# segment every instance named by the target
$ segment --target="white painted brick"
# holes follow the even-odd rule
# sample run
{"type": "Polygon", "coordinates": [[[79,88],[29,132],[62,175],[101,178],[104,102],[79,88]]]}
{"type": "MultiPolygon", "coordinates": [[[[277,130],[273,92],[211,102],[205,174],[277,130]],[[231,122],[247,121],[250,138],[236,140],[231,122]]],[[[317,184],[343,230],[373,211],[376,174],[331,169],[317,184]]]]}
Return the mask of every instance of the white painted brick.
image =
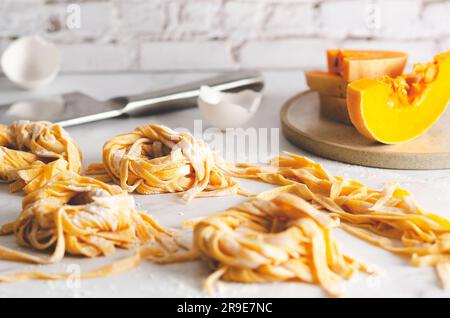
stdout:
{"type": "Polygon", "coordinates": [[[352,1],[349,0],[345,1],[329,1],[321,3],[319,14],[318,16],[319,30],[320,35],[332,38],[344,38],[348,36],[369,36],[370,32],[367,27],[364,18],[364,14],[366,6],[365,1],[352,1]]]}
{"type": "Polygon", "coordinates": [[[1,14],[0,23],[0,37],[17,37],[33,33],[44,32],[46,26],[47,10],[43,5],[38,2],[20,1],[0,1],[0,10],[1,14]]]}
{"type": "Polygon", "coordinates": [[[431,61],[433,57],[437,52],[437,47],[434,41],[430,40],[406,41],[378,41],[356,40],[352,40],[343,42],[342,48],[347,49],[375,49],[392,50],[403,51],[409,53],[409,64],[421,62],[431,61]]]}
{"type": "Polygon", "coordinates": [[[230,45],[226,42],[219,42],[154,42],[142,44],[140,53],[141,59],[141,69],[146,70],[156,70],[160,71],[171,70],[226,70],[235,69],[236,67],[232,57],[230,45]]]}
{"type": "Polygon", "coordinates": [[[382,38],[385,37],[391,38],[414,37],[420,29],[418,23],[421,6],[421,0],[382,0],[376,1],[360,0],[361,1],[348,0],[344,1],[327,1],[322,3],[320,7],[320,12],[318,16],[320,28],[319,32],[322,36],[338,38],[353,37],[365,37],[374,36],[382,38]]]}
{"type": "Polygon", "coordinates": [[[449,21],[450,17],[450,2],[448,1],[446,2],[436,2],[430,3],[425,6],[423,13],[423,26],[428,29],[430,37],[432,34],[436,37],[440,37],[444,35],[450,35],[450,25],[449,21]]]}
{"type": "Polygon", "coordinates": [[[68,29],[66,23],[68,3],[43,5],[38,3],[21,0],[16,2],[4,2],[2,10],[5,10],[9,13],[0,19],[0,36],[9,37],[13,37],[22,36],[30,34],[45,34],[46,37],[60,42],[71,43],[87,40],[91,41],[96,40],[110,31],[113,20],[113,5],[107,2],[93,2],[79,3],[81,28],[68,29]]]}
{"type": "Polygon", "coordinates": [[[62,5],[47,5],[46,8],[50,8],[54,7],[53,12],[57,12],[47,18],[47,25],[51,26],[51,19],[55,19],[58,17],[57,13],[59,13],[59,22],[55,21],[60,24],[59,26],[60,30],[53,30],[48,32],[48,37],[60,43],[77,43],[97,41],[98,42],[104,42],[111,39],[113,29],[114,31],[115,15],[115,10],[112,3],[95,1],[93,2],[88,2],[78,3],[80,12],[80,28],[67,25],[69,14],[67,11],[69,3],[62,5]]]}
{"type": "Polygon", "coordinates": [[[85,3],[80,3],[81,19],[81,29],[71,29],[70,32],[75,35],[80,36],[97,38],[104,35],[111,30],[115,16],[114,15],[114,9],[111,3],[105,2],[89,2],[85,3]]]}
{"type": "MultiPolygon", "coordinates": [[[[282,4],[309,3],[317,3],[325,1],[335,1],[333,0],[321,0],[323,1],[317,0],[237,0],[237,2],[257,3],[277,4],[282,4]]],[[[224,0],[227,1],[231,1],[229,0],[224,0]]]]}
{"type": "Polygon", "coordinates": [[[202,35],[213,37],[219,35],[220,19],[220,12],[222,4],[222,0],[199,0],[195,1],[176,2],[170,3],[169,8],[169,23],[166,31],[170,37],[174,38],[191,37],[202,35]]]}
{"type": "Polygon", "coordinates": [[[242,68],[278,68],[282,69],[299,68],[306,68],[310,69],[317,68],[325,68],[326,60],[325,50],[330,48],[337,47],[337,43],[331,40],[305,39],[303,40],[289,40],[267,41],[256,41],[247,43],[242,49],[240,56],[240,60],[242,68]]]}
{"type": "Polygon", "coordinates": [[[370,49],[397,49],[411,52],[411,61],[427,61],[436,51],[450,49],[450,0],[73,0],[0,0],[0,50],[14,38],[33,33],[38,33],[62,46],[64,59],[64,70],[78,71],[151,70],[226,70],[240,67],[270,69],[283,68],[316,68],[324,65],[324,50],[331,47],[370,49]],[[72,3],[80,4],[82,25],[80,29],[68,30],[65,26],[67,6],[72,3]]]}
{"type": "Polygon", "coordinates": [[[270,7],[271,12],[267,22],[263,25],[262,34],[263,37],[267,36],[271,37],[278,36],[306,35],[310,35],[314,33],[316,28],[316,23],[314,12],[314,7],[312,3],[293,3],[279,4],[279,3],[270,7]]]}
{"type": "Polygon", "coordinates": [[[225,35],[232,39],[235,42],[239,42],[249,38],[256,38],[261,31],[264,19],[268,16],[267,7],[264,3],[255,3],[230,0],[232,1],[226,1],[223,14],[223,26],[225,35]]]}
{"type": "Polygon", "coordinates": [[[150,1],[140,0],[130,0],[128,1],[116,0],[116,4],[118,9],[119,20],[118,37],[121,38],[129,39],[136,36],[145,35],[156,36],[161,35],[165,28],[167,23],[167,17],[166,13],[167,7],[167,1],[161,0],[154,0],[150,1]]]}
{"type": "Polygon", "coordinates": [[[381,28],[377,31],[376,35],[383,38],[400,39],[411,39],[423,37],[427,35],[421,24],[420,16],[422,8],[422,1],[418,0],[384,0],[380,6],[380,24],[381,28]]]}
{"type": "Polygon", "coordinates": [[[134,50],[127,47],[123,47],[115,45],[102,45],[81,44],[77,45],[60,45],[62,56],[62,71],[121,71],[133,69],[135,58],[135,54],[134,50]]]}

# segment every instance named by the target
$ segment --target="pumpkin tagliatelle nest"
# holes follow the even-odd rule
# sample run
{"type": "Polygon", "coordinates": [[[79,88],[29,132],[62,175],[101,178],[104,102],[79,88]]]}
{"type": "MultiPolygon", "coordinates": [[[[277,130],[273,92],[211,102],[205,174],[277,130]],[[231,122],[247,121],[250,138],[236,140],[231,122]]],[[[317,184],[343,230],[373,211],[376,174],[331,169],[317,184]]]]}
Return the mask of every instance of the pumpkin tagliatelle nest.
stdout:
{"type": "Polygon", "coordinates": [[[182,192],[183,198],[188,201],[195,197],[208,196],[216,196],[226,194],[232,194],[240,192],[238,183],[231,178],[225,175],[216,162],[216,156],[204,141],[196,139],[188,133],[179,133],[164,126],[156,125],[147,125],[149,126],[138,127],[135,131],[114,137],[105,143],[103,150],[103,164],[91,164],[88,168],[87,174],[104,181],[113,181],[127,191],[148,194],[182,192]]]}
{"type": "Polygon", "coordinates": [[[25,193],[29,193],[41,187],[53,176],[62,171],[71,171],[76,173],[80,173],[82,168],[81,157],[81,153],[76,143],[62,127],[51,123],[42,121],[38,122],[23,121],[19,121],[9,125],[0,125],[0,179],[10,183],[10,189],[14,192],[23,189],[25,193]]]}
{"type": "MultiPolygon", "coordinates": [[[[111,186],[89,177],[80,176],[72,172],[67,171],[56,175],[42,188],[25,196],[23,200],[23,210],[14,222],[2,226],[0,230],[1,234],[15,234],[18,244],[42,251],[53,250],[52,254],[48,257],[36,256],[5,247],[0,247],[0,259],[42,264],[46,264],[59,262],[67,254],[91,257],[107,255],[115,251],[116,247],[127,249],[136,248],[144,243],[158,245],[159,248],[171,253],[184,248],[176,232],[167,230],[157,224],[150,216],[136,210],[133,198],[117,186],[111,186]]],[[[140,259],[138,255],[109,265],[97,271],[84,273],[82,277],[94,277],[107,275],[131,269],[139,264],[140,259]]],[[[0,276],[0,281],[8,282],[33,278],[48,279],[65,279],[67,274],[50,274],[31,272],[13,274],[9,276],[0,276]]]]}
{"type": "MultiPolygon", "coordinates": [[[[320,211],[306,201],[294,195],[280,193],[277,189],[266,191],[260,195],[226,211],[200,220],[195,223],[193,231],[193,251],[210,263],[215,270],[204,283],[207,290],[212,291],[214,282],[219,279],[245,283],[258,283],[284,281],[294,281],[320,285],[330,296],[338,296],[342,294],[338,283],[350,278],[355,271],[371,272],[367,267],[343,253],[330,232],[339,224],[339,220],[331,218],[328,214],[320,211]]],[[[159,253],[159,257],[151,258],[164,264],[184,260],[181,253],[170,254],[159,253]]],[[[192,259],[192,253],[187,253],[186,259],[192,259]]],[[[158,256],[157,252],[152,256],[158,256]]]]}

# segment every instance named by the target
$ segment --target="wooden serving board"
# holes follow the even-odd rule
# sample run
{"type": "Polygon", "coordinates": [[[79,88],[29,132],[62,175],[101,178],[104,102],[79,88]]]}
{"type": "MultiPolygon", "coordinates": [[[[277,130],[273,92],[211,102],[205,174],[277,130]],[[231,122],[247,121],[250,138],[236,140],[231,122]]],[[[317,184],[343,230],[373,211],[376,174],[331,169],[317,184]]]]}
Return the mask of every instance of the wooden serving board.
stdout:
{"type": "Polygon", "coordinates": [[[449,109],[429,131],[417,139],[398,145],[385,145],[367,139],[359,134],[354,127],[335,122],[320,115],[319,98],[317,92],[307,91],[290,98],[283,106],[281,112],[281,120],[283,132],[287,139],[299,147],[310,152],[326,158],[353,164],[382,168],[403,169],[450,169],[450,112],[449,109]]]}

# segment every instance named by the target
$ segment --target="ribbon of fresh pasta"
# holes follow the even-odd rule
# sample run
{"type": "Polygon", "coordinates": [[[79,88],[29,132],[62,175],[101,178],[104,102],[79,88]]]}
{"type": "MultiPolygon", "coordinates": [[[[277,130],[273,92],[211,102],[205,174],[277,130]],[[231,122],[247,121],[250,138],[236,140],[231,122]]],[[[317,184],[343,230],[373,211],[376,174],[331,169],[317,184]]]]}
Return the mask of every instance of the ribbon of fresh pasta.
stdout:
{"type": "Polygon", "coordinates": [[[78,147],[74,141],[64,129],[58,125],[52,124],[48,122],[39,122],[19,121],[8,126],[0,125],[0,179],[10,183],[11,191],[18,191],[23,189],[25,193],[31,192],[41,187],[54,175],[63,170],[67,170],[79,173],[81,172],[81,153],[78,147]]]}
{"type": "MultiPolygon", "coordinates": [[[[196,222],[193,231],[193,250],[209,262],[217,270],[209,276],[204,285],[211,292],[214,282],[219,279],[247,283],[254,283],[284,281],[297,281],[320,285],[328,293],[333,296],[341,296],[340,282],[351,277],[356,270],[370,272],[364,265],[343,254],[331,234],[331,229],[339,224],[339,220],[331,218],[329,214],[321,212],[308,202],[294,195],[288,194],[280,194],[277,190],[265,192],[258,197],[247,201],[222,213],[207,217],[196,222]]],[[[183,260],[183,254],[174,253],[160,257],[159,262],[166,263],[183,260]]],[[[146,255],[157,262],[159,257],[152,257],[150,252],[146,255]]],[[[192,259],[192,253],[185,259],[192,259]]]]}
{"type": "MultiPolygon", "coordinates": [[[[8,260],[44,264],[59,262],[66,253],[79,256],[93,257],[110,254],[118,247],[128,249],[139,246],[145,243],[158,245],[160,249],[172,253],[184,247],[177,233],[165,229],[159,225],[149,216],[136,210],[133,198],[117,186],[112,186],[89,177],[80,176],[72,172],[66,171],[56,175],[43,187],[25,196],[23,200],[23,210],[14,222],[3,225],[0,229],[2,235],[15,233],[18,244],[40,250],[53,249],[51,256],[47,257],[36,256],[5,247],[0,247],[0,258],[8,260]]],[[[140,260],[138,253],[136,255],[108,266],[100,270],[83,274],[87,277],[110,274],[128,270],[138,265],[140,260]]],[[[26,272],[0,277],[0,281],[11,281],[35,278],[48,279],[63,279],[68,275],[62,274],[51,274],[26,272]]]]}
{"type": "Polygon", "coordinates": [[[0,124],[0,146],[6,146],[12,144],[13,140],[13,138],[9,126],[0,124]]]}
{"type": "Polygon", "coordinates": [[[278,190],[282,192],[292,192],[313,204],[317,207],[338,217],[343,221],[341,225],[344,229],[356,236],[392,252],[409,256],[413,265],[420,266],[435,266],[442,284],[445,286],[450,280],[450,221],[440,216],[423,211],[418,205],[408,191],[402,189],[395,183],[388,183],[383,190],[374,190],[356,181],[332,176],[319,164],[298,155],[288,154],[288,157],[280,157],[273,160],[270,166],[255,166],[244,164],[233,167],[229,165],[227,169],[230,174],[247,178],[256,178],[272,184],[287,186],[278,190]]]}
{"type": "Polygon", "coordinates": [[[207,144],[187,133],[178,133],[164,126],[154,125],[142,126],[130,133],[119,135],[106,142],[103,148],[103,163],[89,165],[87,174],[105,181],[111,179],[125,190],[131,192],[135,191],[142,194],[148,194],[178,192],[184,192],[183,197],[188,201],[197,196],[215,196],[232,193],[239,193],[238,183],[222,172],[216,164],[216,157],[207,144]]]}

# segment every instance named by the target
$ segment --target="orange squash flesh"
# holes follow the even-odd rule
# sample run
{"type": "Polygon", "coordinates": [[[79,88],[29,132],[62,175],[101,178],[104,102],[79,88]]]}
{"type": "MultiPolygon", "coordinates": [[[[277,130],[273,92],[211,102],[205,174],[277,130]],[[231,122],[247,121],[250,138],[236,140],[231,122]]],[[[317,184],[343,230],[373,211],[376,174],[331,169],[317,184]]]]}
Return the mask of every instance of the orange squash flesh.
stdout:
{"type": "Polygon", "coordinates": [[[416,138],[425,132],[435,123],[445,110],[450,98],[450,51],[436,56],[433,62],[415,65],[413,73],[394,78],[386,77],[375,79],[367,78],[352,82],[347,89],[347,106],[351,121],[358,131],[366,137],[387,144],[394,144],[404,142],[416,138]]]}
{"type": "Polygon", "coordinates": [[[402,75],[406,64],[408,55],[404,52],[384,51],[342,50],[328,50],[327,52],[328,72],[339,76],[345,81],[350,82],[364,78],[376,78],[384,76],[396,77],[402,75]]]}
{"type": "Polygon", "coordinates": [[[321,94],[338,97],[345,98],[346,96],[346,91],[348,83],[338,76],[334,74],[328,72],[318,71],[305,71],[305,76],[308,87],[312,90],[316,91],[321,94]]]}

